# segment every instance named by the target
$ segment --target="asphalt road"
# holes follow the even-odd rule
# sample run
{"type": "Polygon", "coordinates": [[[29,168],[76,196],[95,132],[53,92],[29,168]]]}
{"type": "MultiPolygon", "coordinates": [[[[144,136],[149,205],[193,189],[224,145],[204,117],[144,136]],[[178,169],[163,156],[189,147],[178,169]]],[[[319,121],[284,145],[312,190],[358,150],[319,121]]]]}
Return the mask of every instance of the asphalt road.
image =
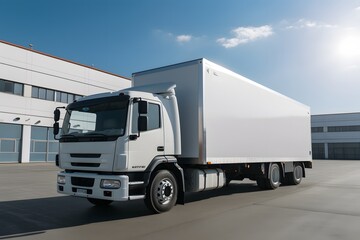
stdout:
{"type": "Polygon", "coordinates": [[[354,240],[360,239],[360,161],[314,161],[314,168],[307,171],[307,177],[299,186],[284,186],[274,191],[262,191],[251,181],[231,182],[229,187],[208,192],[186,195],[186,205],[176,205],[170,212],[152,215],[146,208],[143,201],[123,202],[115,203],[108,207],[102,208],[93,207],[87,200],[56,194],[55,185],[57,168],[49,164],[0,164],[0,239],[134,239],[231,239],[261,239],[272,240],[290,239],[343,240],[349,239],[354,240]]]}

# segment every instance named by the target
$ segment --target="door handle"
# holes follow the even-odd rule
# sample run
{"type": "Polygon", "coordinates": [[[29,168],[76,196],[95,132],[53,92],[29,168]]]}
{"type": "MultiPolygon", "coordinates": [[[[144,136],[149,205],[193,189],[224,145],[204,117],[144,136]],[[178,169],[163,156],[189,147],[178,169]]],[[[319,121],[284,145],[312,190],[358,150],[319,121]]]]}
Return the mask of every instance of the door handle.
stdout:
{"type": "Polygon", "coordinates": [[[157,151],[164,151],[164,146],[158,146],[157,149],[157,151]]]}

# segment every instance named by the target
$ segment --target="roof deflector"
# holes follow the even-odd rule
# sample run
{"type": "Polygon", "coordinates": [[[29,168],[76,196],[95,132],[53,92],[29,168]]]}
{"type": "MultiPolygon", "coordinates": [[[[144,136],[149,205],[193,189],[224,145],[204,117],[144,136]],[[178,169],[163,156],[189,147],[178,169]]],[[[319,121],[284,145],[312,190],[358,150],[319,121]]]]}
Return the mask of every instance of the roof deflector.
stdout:
{"type": "Polygon", "coordinates": [[[147,92],[155,94],[161,94],[168,95],[175,94],[175,90],[176,84],[167,82],[168,83],[162,83],[152,84],[140,86],[132,87],[127,89],[121,90],[124,91],[138,91],[147,92]]]}

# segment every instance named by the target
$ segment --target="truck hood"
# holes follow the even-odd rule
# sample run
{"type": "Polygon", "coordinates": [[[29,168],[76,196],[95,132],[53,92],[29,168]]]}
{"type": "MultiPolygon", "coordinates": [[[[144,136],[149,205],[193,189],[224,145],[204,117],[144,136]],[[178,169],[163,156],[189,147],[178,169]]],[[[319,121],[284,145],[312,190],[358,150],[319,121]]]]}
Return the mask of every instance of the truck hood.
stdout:
{"type": "Polygon", "coordinates": [[[92,171],[111,172],[113,169],[114,158],[116,145],[116,141],[111,142],[108,141],[104,142],[77,142],[61,143],[60,146],[59,163],[60,163],[59,167],[63,169],[72,170],[92,171]]]}

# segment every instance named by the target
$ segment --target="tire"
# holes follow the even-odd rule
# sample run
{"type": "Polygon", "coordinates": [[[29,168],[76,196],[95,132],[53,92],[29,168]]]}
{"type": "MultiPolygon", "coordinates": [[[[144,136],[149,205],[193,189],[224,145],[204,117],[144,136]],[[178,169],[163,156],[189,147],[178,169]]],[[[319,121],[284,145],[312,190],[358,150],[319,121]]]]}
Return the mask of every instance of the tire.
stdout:
{"type": "Polygon", "coordinates": [[[88,198],[87,199],[88,201],[96,206],[107,206],[113,202],[114,201],[102,199],[88,198]]]}
{"type": "Polygon", "coordinates": [[[269,175],[267,179],[265,179],[266,184],[268,189],[275,189],[279,187],[281,183],[281,170],[278,164],[276,163],[272,163],[269,170],[269,175]]]}
{"type": "Polygon", "coordinates": [[[152,180],[147,188],[146,193],[145,203],[148,208],[155,213],[160,213],[168,211],[174,206],[177,200],[178,192],[178,188],[176,180],[172,173],[166,170],[161,170],[156,172],[152,180]]]}
{"type": "Polygon", "coordinates": [[[297,185],[301,183],[303,175],[303,169],[301,165],[301,164],[296,163],[294,166],[294,168],[293,172],[287,173],[286,176],[286,182],[290,185],[297,185]]]}

